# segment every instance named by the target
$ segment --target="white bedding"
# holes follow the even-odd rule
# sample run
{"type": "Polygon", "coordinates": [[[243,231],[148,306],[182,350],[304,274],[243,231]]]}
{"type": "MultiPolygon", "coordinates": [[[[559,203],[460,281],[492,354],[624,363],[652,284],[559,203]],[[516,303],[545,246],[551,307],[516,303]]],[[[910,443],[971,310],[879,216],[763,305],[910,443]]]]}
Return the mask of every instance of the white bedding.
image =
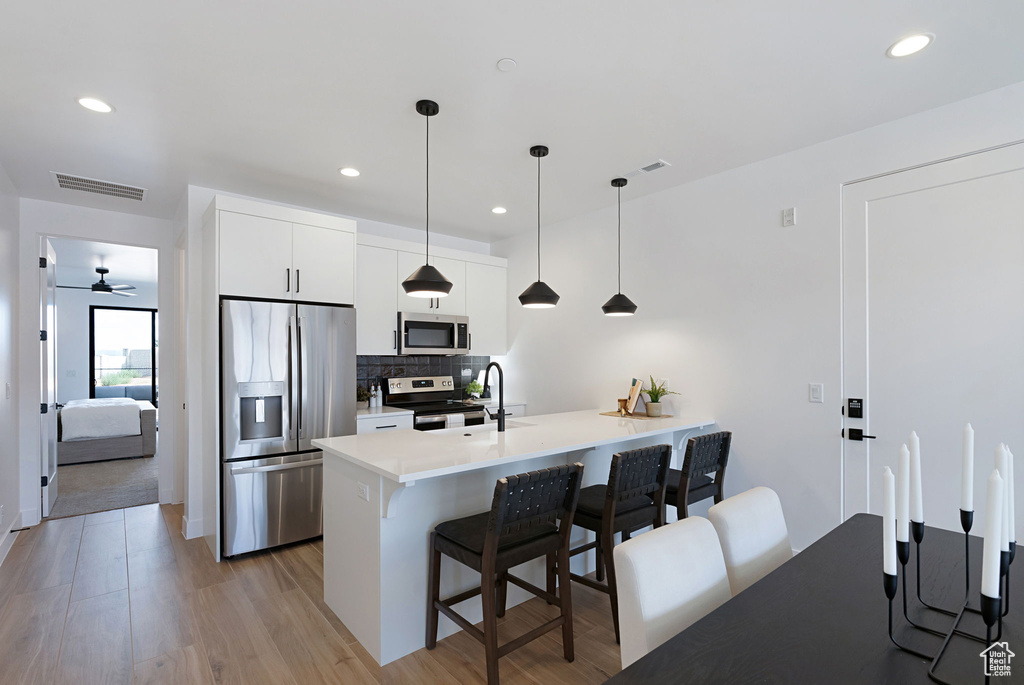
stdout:
{"type": "Polygon", "coordinates": [[[128,398],[104,398],[69,401],[61,410],[62,441],[68,441],[138,435],[141,433],[140,414],[140,405],[136,400],[128,398]]]}

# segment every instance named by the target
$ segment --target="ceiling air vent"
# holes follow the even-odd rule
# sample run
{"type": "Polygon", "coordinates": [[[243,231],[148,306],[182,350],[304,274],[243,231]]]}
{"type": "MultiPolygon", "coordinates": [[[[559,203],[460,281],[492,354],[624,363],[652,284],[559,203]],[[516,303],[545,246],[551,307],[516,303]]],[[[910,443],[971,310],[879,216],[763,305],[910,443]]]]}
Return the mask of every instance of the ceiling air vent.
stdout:
{"type": "Polygon", "coordinates": [[[627,178],[634,178],[643,174],[649,173],[672,165],[664,160],[659,159],[656,162],[649,164],[625,174],[623,175],[627,178]]]}
{"type": "Polygon", "coordinates": [[[112,182],[55,172],[51,172],[52,177],[59,188],[81,191],[140,201],[144,199],[146,189],[112,182]]]}

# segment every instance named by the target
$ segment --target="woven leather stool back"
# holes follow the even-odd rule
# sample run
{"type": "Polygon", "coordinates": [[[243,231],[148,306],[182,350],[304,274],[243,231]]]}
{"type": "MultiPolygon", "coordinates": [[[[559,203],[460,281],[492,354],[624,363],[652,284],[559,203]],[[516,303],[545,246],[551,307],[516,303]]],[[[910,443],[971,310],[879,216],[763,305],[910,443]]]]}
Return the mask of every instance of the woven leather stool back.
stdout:
{"type": "Polygon", "coordinates": [[[553,523],[557,520],[571,519],[570,514],[575,511],[581,485],[583,466],[580,462],[569,465],[558,466],[499,479],[496,485],[487,531],[498,536],[524,532],[535,526],[553,523]]]}
{"type": "Polygon", "coordinates": [[[682,475],[687,478],[694,478],[726,469],[730,450],[732,433],[728,431],[723,431],[689,438],[682,468],[682,475]]]}

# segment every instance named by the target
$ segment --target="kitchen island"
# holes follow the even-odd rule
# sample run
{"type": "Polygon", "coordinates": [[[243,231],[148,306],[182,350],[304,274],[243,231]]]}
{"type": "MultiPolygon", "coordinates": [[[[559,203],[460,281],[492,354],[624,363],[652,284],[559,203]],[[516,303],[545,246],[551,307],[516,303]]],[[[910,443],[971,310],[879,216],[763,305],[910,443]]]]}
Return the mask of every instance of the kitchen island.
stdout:
{"type": "MultiPolygon", "coordinates": [[[[595,409],[582,411],[509,419],[502,434],[494,424],[432,431],[407,430],[315,440],[314,445],[324,451],[324,591],[326,603],[382,666],[425,646],[429,533],[440,522],[489,510],[497,478],[575,461],[584,463],[584,486],[606,482],[612,453],[657,444],[673,445],[673,465],[677,468],[688,438],[712,430],[714,418],[690,415],[645,420],[602,415],[595,409]]],[[[451,596],[479,584],[479,574],[445,557],[441,569],[441,596],[451,596]]],[[[524,579],[543,585],[543,562],[537,560],[516,569],[524,579]]],[[[474,623],[482,618],[478,596],[458,606],[461,614],[474,623]]],[[[588,573],[594,563],[592,552],[573,559],[574,572],[588,573]]],[[[508,606],[512,606],[531,597],[526,592],[509,585],[508,606]]],[[[439,638],[455,633],[459,628],[442,615],[439,627],[439,638]]],[[[590,539],[587,530],[575,529],[574,545],[590,539]]]]}

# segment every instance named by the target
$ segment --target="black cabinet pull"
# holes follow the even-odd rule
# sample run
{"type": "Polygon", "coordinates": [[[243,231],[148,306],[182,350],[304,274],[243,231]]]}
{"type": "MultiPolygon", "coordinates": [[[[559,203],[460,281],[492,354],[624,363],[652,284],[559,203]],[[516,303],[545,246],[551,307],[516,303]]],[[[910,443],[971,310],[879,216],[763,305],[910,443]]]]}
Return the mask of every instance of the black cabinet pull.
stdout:
{"type": "Polygon", "coordinates": [[[286,292],[290,292],[290,268],[286,268],[286,292]]]}
{"type": "Polygon", "coordinates": [[[393,349],[397,350],[397,330],[393,330],[393,349]]]}
{"type": "Polygon", "coordinates": [[[300,270],[296,268],[296,292],[297,294],[300,290],[300,270]]]}
{"type": "Polygon", "coordinates": [[[393,424],[389,425],[377,426],[376,429],[378,430],[382,429],[397,428],[397,424],[393,424]]]}

